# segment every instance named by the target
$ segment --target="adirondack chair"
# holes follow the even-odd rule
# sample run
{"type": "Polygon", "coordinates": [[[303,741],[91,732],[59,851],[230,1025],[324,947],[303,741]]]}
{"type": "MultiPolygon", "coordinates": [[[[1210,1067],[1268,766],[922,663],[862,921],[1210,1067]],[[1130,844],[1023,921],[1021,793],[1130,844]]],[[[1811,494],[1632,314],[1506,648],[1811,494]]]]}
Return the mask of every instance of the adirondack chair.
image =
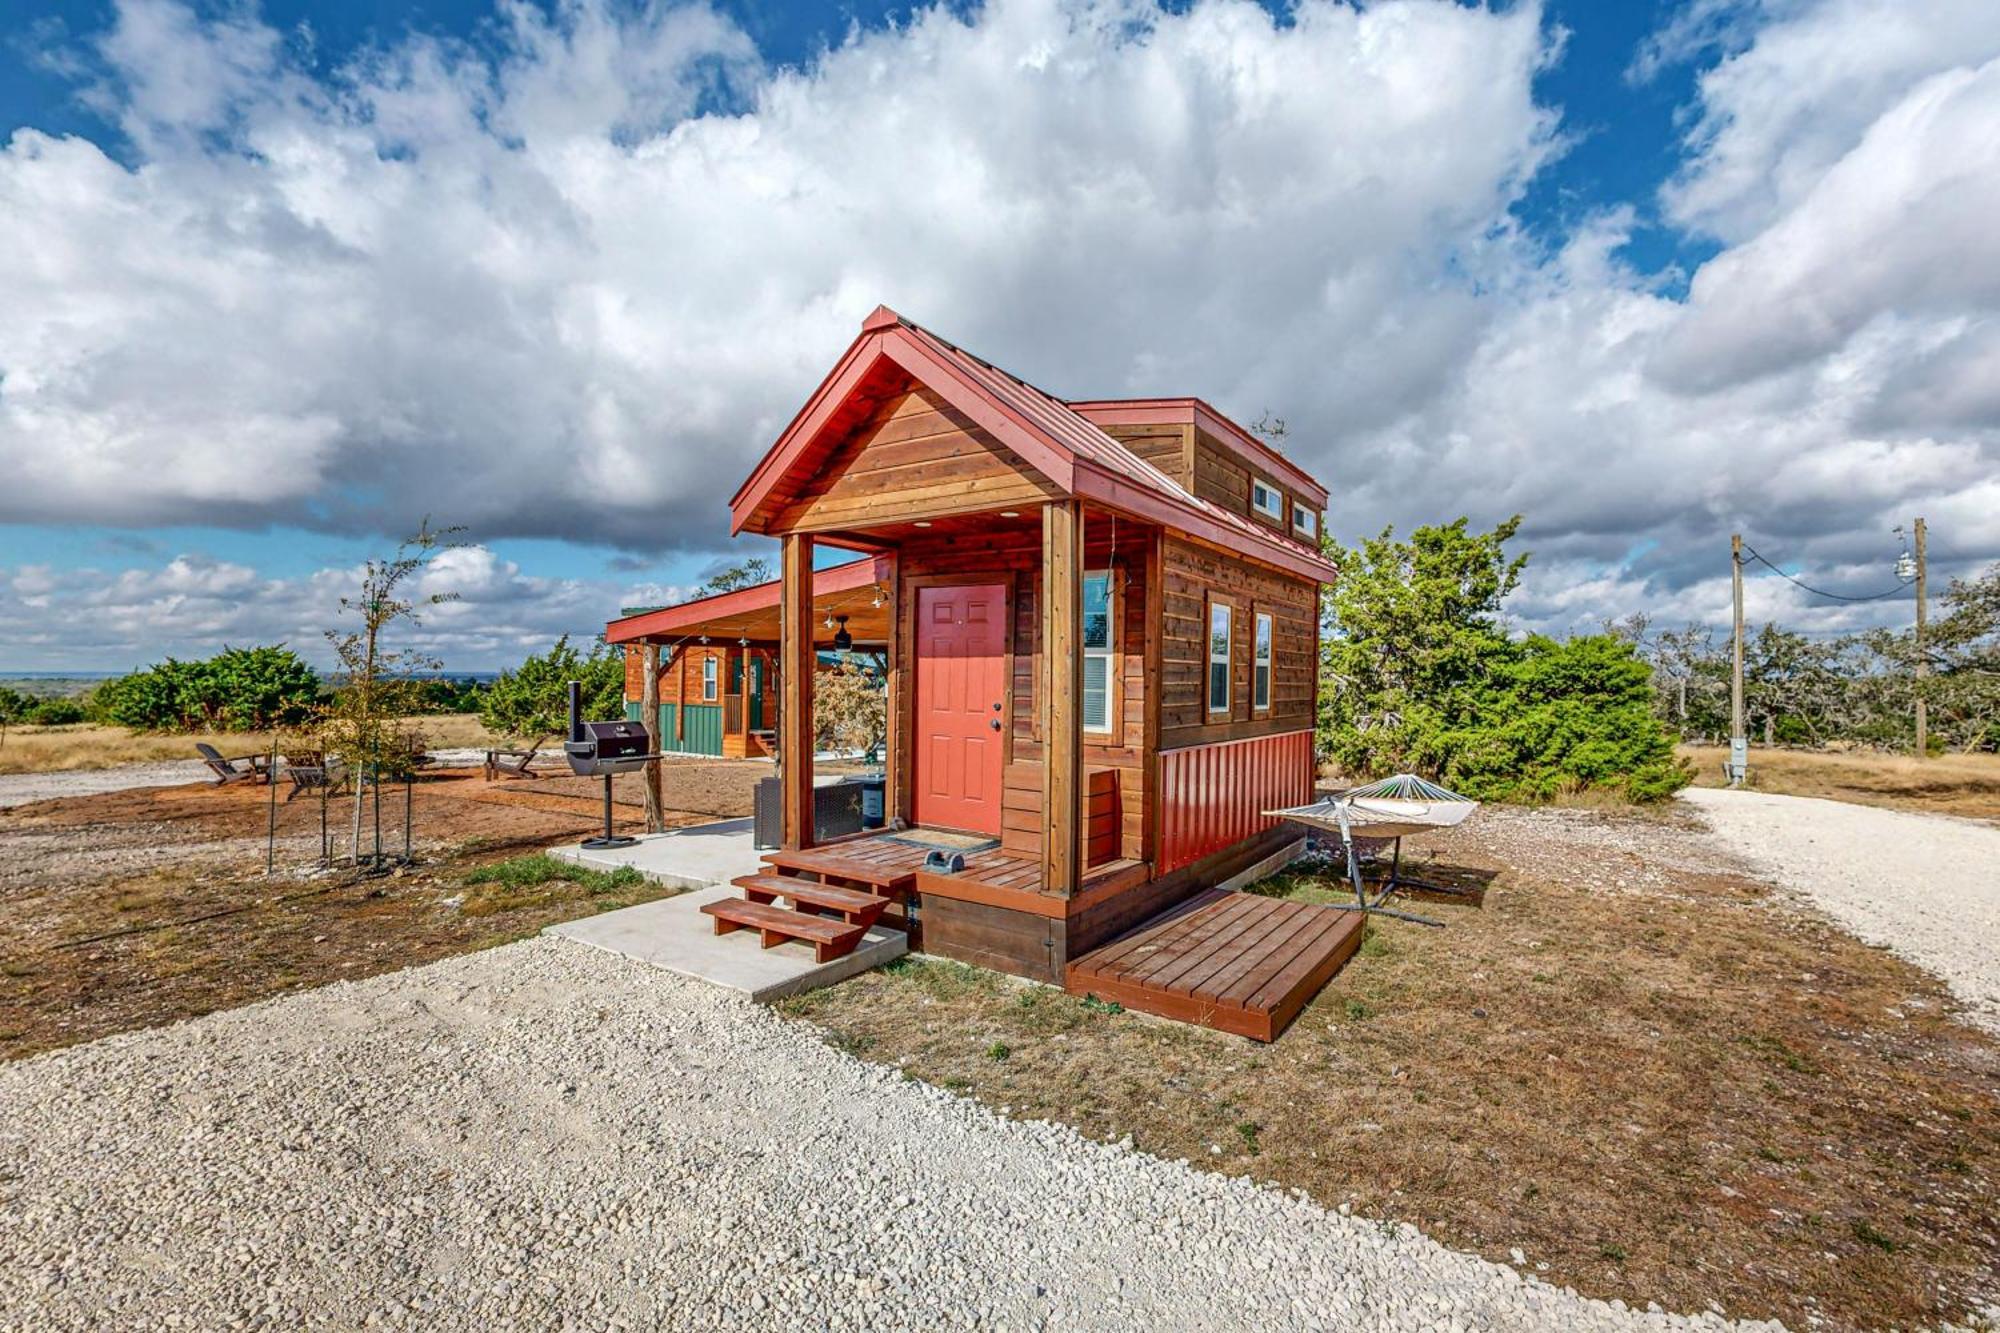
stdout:
{"type": "Polygon", "coordinates": [[[216,775],[214,786],[225,786],[240,782],[261,783],[269,780],[269,756],[265,754],[254,754],[226,757],[209,744],[197,742],[195,746],[201,758],[216,775]]]}
{"type": "Polygon", "coordinates": [[[490,782],[504,778],[534,778],[531,766],[538,754],[541,745],[538,741],[526,750],[516,749],[490,749],[486,752],[485,779],[490,782]]]}
{"type": "Polygon", "coordinates": [[[328,756],[318,752],[311,752],[295,756],[286,756],[284,772],[292,780],[292,790],[284,797],[287,804],[303,793],[325,790],[330,794],[346,786],[350,775],[344,763],[335,756],[328,756]]]}

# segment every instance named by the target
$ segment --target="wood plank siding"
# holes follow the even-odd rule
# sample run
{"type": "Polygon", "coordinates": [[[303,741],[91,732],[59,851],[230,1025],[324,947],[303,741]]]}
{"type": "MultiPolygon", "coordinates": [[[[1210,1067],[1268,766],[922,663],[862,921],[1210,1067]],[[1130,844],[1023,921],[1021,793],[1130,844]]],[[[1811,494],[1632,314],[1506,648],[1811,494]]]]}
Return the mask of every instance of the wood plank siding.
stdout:
{"type": "Polygon", "coordinates": [[[829,456],[818,471],[777,511],[776,524],[781,531],[806,532],[868,527],[885,522],[989,509],[1011,504],[1037,505],[1058,492],[987,432],[925,387],[913,385],[884,399],[829,456]]]}
{"type": "Polygon", "coordinates": [[[1159,748],[1164,749],[1310,727],[1314,724],[1318,586],[1171,536],[1164,546],[1159,748]],[[1207,607],[1213,599],[1227,600],[1232,609],[1229,709],[1219,715],[1208,710],[1207,607]],[[1261,612],[1273,616],[1270,709],[1254,709],[1252,687],[1255,616],[1261,612]]]}

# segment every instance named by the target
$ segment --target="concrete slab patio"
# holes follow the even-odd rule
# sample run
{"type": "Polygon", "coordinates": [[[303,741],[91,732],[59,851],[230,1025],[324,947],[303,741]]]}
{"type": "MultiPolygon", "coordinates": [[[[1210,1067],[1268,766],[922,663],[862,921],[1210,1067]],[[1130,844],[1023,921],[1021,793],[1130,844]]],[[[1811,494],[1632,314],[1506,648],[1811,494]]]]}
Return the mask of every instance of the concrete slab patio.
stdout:
{"type": "Polygon", "coordinates": [[[687,827],[641,837],[635,844],[623,848],[594,850],[572,845],[553,849],[550,856],[604,871],[631,865],[651,880],[679,889],[700,889],[729,882],[736,877],[762,870],[762,854],[753,847],[753,821],[747,817],[687,827]]]}
{"type": "Polygon", "coordinates": [[[878,926],[870,929],[852,953],[824,964],[816,963],[811,945],[792,940],[765,950],[753,930],[715,936],[713,919],[699,911],[703,904],[741,893],[726,882],[670,898],[551,926],[544,932],[592,946],[743,994],[755,1001],[767,1002],[832,984],[899,957],[908,950],[905,933],[878,926]]]}

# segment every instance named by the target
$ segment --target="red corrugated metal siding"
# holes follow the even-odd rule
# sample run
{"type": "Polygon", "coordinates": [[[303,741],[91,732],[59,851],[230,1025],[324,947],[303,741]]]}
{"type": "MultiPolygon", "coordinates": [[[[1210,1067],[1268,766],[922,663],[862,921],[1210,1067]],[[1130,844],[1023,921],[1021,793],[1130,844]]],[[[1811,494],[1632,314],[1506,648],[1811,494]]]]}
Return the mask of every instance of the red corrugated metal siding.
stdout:
{"type": "Polygon", "coordinates": [[[1160,753],[1158,775],[1162,797],[1160,850],[1155,874],[1164,874],[1262,832],[1280,822],[1261,813],[1265,810],[1307,803],[1312,793],[1312,731],[1298,731],[1175,749],[1160,753]]]}

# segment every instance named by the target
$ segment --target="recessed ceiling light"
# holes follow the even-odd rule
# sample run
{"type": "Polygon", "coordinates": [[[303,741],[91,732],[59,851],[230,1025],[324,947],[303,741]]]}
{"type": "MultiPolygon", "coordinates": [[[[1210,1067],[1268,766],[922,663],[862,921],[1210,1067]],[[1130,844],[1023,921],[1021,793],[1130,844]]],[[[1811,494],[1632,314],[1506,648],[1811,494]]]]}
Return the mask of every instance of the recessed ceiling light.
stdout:
{"type": "Polygon", "coordinates": [[[920,528],[930,528],[932,525],[931,521],[919,520],[914,522],[914,526],[920,528]]]}
{"type": "Polygon", "coordinates": [[[1005,510],[1001,512],[1001,517],[1006,518],[1016,518],[1020,517],[1019,511],[1011,510],[1005,510]]]}

